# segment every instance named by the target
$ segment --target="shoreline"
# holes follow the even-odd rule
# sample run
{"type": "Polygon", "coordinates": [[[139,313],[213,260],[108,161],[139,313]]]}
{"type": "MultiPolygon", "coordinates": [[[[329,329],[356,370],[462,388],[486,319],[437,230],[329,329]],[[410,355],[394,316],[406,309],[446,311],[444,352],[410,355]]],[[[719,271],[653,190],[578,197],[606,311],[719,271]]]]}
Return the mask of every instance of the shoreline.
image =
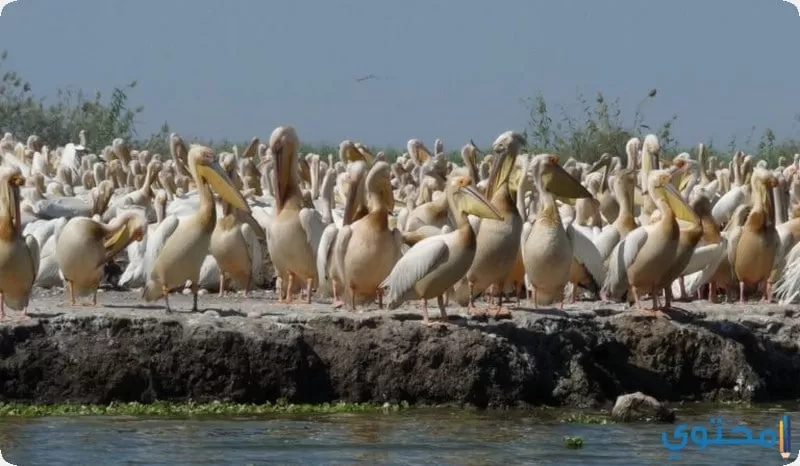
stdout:
{"type": "Polygon", "coordinates": [[[200,296],[201,313],[189,313],[190,296],[170,295],[170,303],[178,312],[167,315],[160,303],[143,304],[137,292],[104,291],[98,294],[98,308],[65,307],[61,290],[36,290],[29,309],[31,320],[0,322],[0,401],[28,404],[89,404],[212,401],[248,404],[274,403],[279,400],[296,405],[348,403],[468,406],[487,408],[551,406],[594,409],[612,404],[620,394],[640,391],[664,402],[693,401],[716,402],[779,402],[800,399],[800,388],[793,382],[800,378],[800,324],[793,309],[775,304],[711,305],[707,302],[677,303],[685,312],[671,313],[672,320],[641,316],[620,306],[586,301],[567,306],[563,313],[555,309],[512,309],[512,318],[504,320],[467,318],[464,310],[450,306],[451,322],[445,327],[424,327],[416,304],[393,311],[368,310],[363,312],[333,311],[326,303],[279,305],[268,291],[256,293],[255,298],[200,296]]]}

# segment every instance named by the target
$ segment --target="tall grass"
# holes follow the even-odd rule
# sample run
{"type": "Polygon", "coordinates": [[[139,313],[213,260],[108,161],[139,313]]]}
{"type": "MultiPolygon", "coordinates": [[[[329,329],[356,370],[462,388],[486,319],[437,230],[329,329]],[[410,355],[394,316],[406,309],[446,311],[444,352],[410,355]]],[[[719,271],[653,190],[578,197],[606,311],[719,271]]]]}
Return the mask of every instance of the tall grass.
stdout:
{"type": "MultiPolygon", "coordinates": [[[[0,131],[13,133],[19,140],[36,133],[49,145],[54,146],[78,140],[78,132],[85,129],[89,148],[98,151],[117,137],[125,138],[135,147],[158,153],[168,153],[167,139],[171,131],[168,122],[164,122],[159,131],[144,137],[136,132],[136,117],[144,112],[143,106],[132,107],[128,101],[128,92],[136,87],[137,81],[113,88],[107,97],[98,91],[90,95],[80,89],[68,88],[57,91],[55,99],[47,99],[35,95],[31,85],[17,72],[7,69],[7,52],[0,53],[0,131]]],[[[694,146],[680,146],[673,133],[678,114],[656,125],[648,124],[644,110],[650,101],[659,98],[654,88],[642,97],[633,112],[633,121],[626,122],[619,99],[610,100],[599,91],[592,101],[581,94],[576,96],[577,111],[549,103],[541,94],[521,100],[528,110],[529,120],[524,125],[530,152],[554,152],[564,160],[570,157],[583,161],[592,161],[605,152],[624,157],[625,143],[632,137],[652,133],[659,136],[664,153],[668,156],[684,151],[694,151],[694,146]]],[[[791,158],[800,151],[800,140],[794,137],[779,138],[771,128],[765,128],[757,138],[755,125],[743,139],[732,137],[725,146],[717,146],[714,141],[703,141],[712,155],[727,159],[735,150],[745,150],[774,164],[781,157],[791,158]]],[[[338,144],[302,145],[301,152],[313,152],[325,156],[338,153],[338,144]]],[[[243,149],[249,141],[205,140],[200,142],[219,150],[230,150],[234,143],[243,149]]],[[[390,161],[404,152],[404,148],[386,147],[372,147],[373,152],[384,151],[390,161]]],[[[458,150],[447,153],[449,160],[459,160],[458,150]]],[[[800,124],[800,114],[794,122],[800,124]]]]}

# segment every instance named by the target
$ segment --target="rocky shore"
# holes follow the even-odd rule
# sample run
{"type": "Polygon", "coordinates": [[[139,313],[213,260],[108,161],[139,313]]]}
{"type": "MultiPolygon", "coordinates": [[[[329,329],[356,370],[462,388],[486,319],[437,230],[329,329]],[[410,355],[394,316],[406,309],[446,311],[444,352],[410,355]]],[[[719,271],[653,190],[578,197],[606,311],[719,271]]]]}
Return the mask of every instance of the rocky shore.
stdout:
{"type": "Polygon", "coordinates": [[[101,292],[98,308],[65,307],[63,294],[37,291],[30,308],[31,319],[22,322],[16,312],[0,325],[0,401],[103,403],[115,401],[193,400],[200,401],[222,400],[259,403],[283,399],[293,403],[354,402],[473,405],[480,407],[539,405],[594,407],[614,402],[618,395],[639,391],[660,400],[733,401],[775,401],[800,398],[800,314],[780,305],[711,305],[705,302],[680,303],[669,319],[641,316],[618,305],[583,303],[567,307],[565,311],[514,309],[511,320],[469,319],[453,306],[448,326],[424,327],[416,306],[392,312],[372,310],[356,313],[333,311],[326,304],[279,306],[269,294],[251,298],[202,296],[200,303],[206,312],[189,314],[190,297],[171,297],[171,304],[179,311],[168,316],[161,306],[144,306],[136,292],[101,292]]]}

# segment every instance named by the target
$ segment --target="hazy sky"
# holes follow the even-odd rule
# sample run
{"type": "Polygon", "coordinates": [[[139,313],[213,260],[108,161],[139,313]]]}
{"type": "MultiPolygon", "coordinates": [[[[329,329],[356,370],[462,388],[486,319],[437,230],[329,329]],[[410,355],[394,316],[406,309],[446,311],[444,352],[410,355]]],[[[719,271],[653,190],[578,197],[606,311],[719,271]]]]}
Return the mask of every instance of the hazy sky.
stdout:
{"type": "Polygon", "coordinates": [[[9,51],[8,68],[22,73],[38,95],[54,95],[56,89],[67,86],[109,92],[113,86],[137,79],[140,85],[129,97],[146,108],[138,127],[140,135],[151,134],[165,120],[181,135],[244,140],[256,135],[265,139],[276,125],[293,124],[304,141],[337,143],[348,138],[374,145],[404,145],[409,138],[419,137],[432,146],[433,138],[442,137],[447,148],[459,147],[470,138],[484,146],[506,129],[525,129],[529,117],[521,99],[541,92],[553,106],[564,104],[577,111],[575,96],[580,91],[592,100],[597,90],[621,99],[631,123],[637,102],[654,86],[659,95],[645,105],[646,122],[655,125],[677,113],[679,118],[675,131],[683,145],[711,139],[725,147],[733,133],[746,138],[752,126],[773,128],[780,137],[800,135],[794,116],[800,111],[800,18],[795,7],[781,0],[425,0],[20,0],[6,7],[0,19],[0,48],[9,51]],[[383,78],[357,83],[356,78],[370,74],[383,78]]]}

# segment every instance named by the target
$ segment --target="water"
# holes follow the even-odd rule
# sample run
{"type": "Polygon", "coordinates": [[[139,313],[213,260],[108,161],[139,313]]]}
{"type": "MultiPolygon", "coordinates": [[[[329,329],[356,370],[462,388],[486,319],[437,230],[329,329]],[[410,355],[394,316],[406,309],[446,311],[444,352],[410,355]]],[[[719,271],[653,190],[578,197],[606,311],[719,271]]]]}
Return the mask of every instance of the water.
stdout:
{"type": "MultiPolygon", "coordinates": [[[[757,446],[708,446],[705,452],[690,444],[682,453],[680,460],[668,460],[668,450],[661,443],[661,431],[667,431],[670,439],[675,425],[628,424],[602,425],[565,424],[558,421],[565,411],[550,410],[531,412],[478,412],[436,409],[427,411],[413,410],[397,413],[385,413],[287,416],[264,418],[180,419],[121,417],[58,417],[0,420],[0,449],[6,460],[19,466],[73,464],[131,465],[214,464],[250,465],[271,464],[291,465],[340,464],[424,464],[493,465],[497,464],[618,465],[784,465],[776,449],[757,446]],[[564,447],[563,436],[582,436],[584,443],[583,449],[571,450],[564,447]]],[[[800,411],[796,408],[773,406],[769,408],[724,410],[692,407],[679,410],[677,424],[702,425],[715,432],[708,424],[711,416],[724,418],[727,429],[741,423],[747,424],[757,436],[762,428],[775,428],[782,414],[793,416],[800,428],[800,411]]],[[[794,456],[800,446],[800,435],[796,434],[793,444],[794,456]]]]}

